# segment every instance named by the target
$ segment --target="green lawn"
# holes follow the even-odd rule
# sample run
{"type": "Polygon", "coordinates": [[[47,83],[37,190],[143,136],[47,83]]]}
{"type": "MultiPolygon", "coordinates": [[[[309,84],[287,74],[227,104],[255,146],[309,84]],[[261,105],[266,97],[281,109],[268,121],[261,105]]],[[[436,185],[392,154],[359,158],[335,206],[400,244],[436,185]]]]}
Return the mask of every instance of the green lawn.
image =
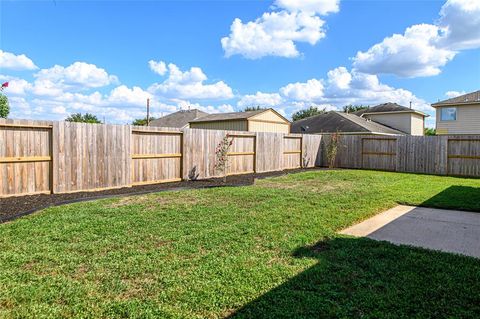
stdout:
{"type": "Polygon", "coordinates": [[[368,171],[340,170],[336,171],[313,171],[257,181],[253,186],[170,192],[82,203],[52,208],[0,226],[0,317],[62,317],[211,318],[232,316],[249,318],[274,317],[360,317],[411,318],[474,317],[480,313],[480,261],[476,259],[336,235],[337,231],[400,203],[466,209],[480,212],[480,180],[368,171]]]}

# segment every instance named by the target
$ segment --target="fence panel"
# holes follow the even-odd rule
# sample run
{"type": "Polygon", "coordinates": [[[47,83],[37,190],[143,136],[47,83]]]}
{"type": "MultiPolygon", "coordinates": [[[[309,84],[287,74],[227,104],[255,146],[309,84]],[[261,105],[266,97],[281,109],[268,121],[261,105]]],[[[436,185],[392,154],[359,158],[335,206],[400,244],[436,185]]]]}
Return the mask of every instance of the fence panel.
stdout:
{"type": "Polygon", "coordinates": [[[55,122],[53,130],[53,159],[54,183],[53,192],[58,193],[64,193],[124,187],[131,185],[130,170],[131,161],[130,156],[130,126],[59,122],[55,122]]]}
{"type": "Polygon", "coordinates": [[[300,136],[287,135],[283,137],[283,163],[282,167],[285,169],[292,169],[301,167],[302,161],[302,137],[300,136]]]}
{"type": "Polygon", "coordinates": [[[51,162],[52,147],[51,143],[52,139],[52,122],[0,120],[0,197],[20,195],[46,193],[50,193],[52,188],[52,171],[51,162]]]}
{"type": "Polygon", "coordinates": [[[480,138],[468,137],[462,137],[460,138],[452,138],[448,139],[448,175],[469,176],[480,176],[480,138]]]}
{"type": "Polygon", "coordinates": [[[372,137],[366,138],[365,137],[361,139],[362,151],[362,168],[392,171],[396,171],[397,149],[397,138],[374,138],[372,137]]]}
{"type": "Polygon", "coordinates": [[[228,136],[233,139],[233,143],[228,153],[229,161],[227,169],[227,174],[230,175],[242,174],[251,173],[255,172],[256,140],[256,134],[236,133],[229,133],[228,136]]]}
{"type": "Polygon", "coordinates": [[[183,144],[181,131],[169,131],[148,127],[150,128],[136,128],[132,129],[132,151],[132,185],[139,185],[166,182],[178,181],[182,179],[182,150],[183,144]]]}
{"type": "Polygon", "coordinates": [[[256,154],[256,171],[259,172],[278,171],[283,169],[282,156],[283,158],[283,134],[263,132],[259,133],[256,133],[257,138],[256,143],[257,147],[256,154]]]}

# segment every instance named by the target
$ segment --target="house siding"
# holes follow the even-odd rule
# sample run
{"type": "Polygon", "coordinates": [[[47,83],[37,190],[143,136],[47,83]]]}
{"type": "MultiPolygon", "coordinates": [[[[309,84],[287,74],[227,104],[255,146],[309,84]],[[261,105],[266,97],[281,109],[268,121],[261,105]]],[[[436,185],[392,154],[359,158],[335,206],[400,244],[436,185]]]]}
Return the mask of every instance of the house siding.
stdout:
{"type": "Polygon", "coordinates": [[[411,134],[412,128],[412,113],[393,113],[391,114],[372,114],[364,115],[364,117],[376,122],[387,126],[401,131],[406,133],[411,134]]]}
{"type": "Polygon", "coordinates": [[[441,121],[441,111],[443,107],[436,107],[436,126],[437,134],[441,135],[444,134],[480,134],[480,104],[472,104],[474,105],[456,106],[455,105],[449,106],[445,106],[446,108],[451,107],[457,107],[457,120],[453,121],[441,121]]]}
{"type": "Polygon", "coordinates": [[[416,136],[422,136],[424,135],[424,131],[425,125],[424,117],[418,114],[411,114],[411,133],[409,134],[416,136]]]}
{"type": "Polygon", "coordinates": [[[223,121],[201,122],[194,122],[190,123],[190,128],[195,129],[204,129],[221,130],[244,131],[248,131],[248,124],[247,120],[239,120],[237,121],[223,121]]]}
{"type": "Polygon", "coordinates": [[[249,121],[249,131],[254,132],[265,132],[286,133],[290,133],[290,125],[286,123],[283,124],[279,123],[261,122],[253,121],[249,121]]]}

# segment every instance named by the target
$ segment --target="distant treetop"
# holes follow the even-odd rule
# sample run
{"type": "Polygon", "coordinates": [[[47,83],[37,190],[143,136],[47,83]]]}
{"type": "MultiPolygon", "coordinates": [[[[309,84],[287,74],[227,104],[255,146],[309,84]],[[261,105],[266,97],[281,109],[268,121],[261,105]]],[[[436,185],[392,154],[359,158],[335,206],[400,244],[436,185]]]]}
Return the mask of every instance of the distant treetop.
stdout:
{"type": "Polygon", "coordinates": [[[371,106],[365,105],[354,105],[350,104],[343,107],[343,111],[346,113],[351,113],[366,109],[367,109],[371,106]]]}
{"type": "Polygon", "coordinates": [[[257,106],[253,106],[245,107],[244,111],[243,109],[244,112],[252,111],[263,110],[267,108],[263,107],[262,107],[258,105],[257,106]]]}
{"type": "Polygon", "coordinates": [[[75,114],[71,114],[68,118],[67,116],[66,121],[71,122],[88,123],[97,124],[101,124],[101,121],[94,115],[89,113],[85,113],[84,115],[80,113],[73,113],[75,114]]]}
{"type": "Polygon", "coordinates": [[[326,108],[320,109],[318,107],[314,106],[310,106],[308,109],[300,110],[292,114],[292,120],[295,121],[296,121],[313,116],[327,113],[326,108]]]}

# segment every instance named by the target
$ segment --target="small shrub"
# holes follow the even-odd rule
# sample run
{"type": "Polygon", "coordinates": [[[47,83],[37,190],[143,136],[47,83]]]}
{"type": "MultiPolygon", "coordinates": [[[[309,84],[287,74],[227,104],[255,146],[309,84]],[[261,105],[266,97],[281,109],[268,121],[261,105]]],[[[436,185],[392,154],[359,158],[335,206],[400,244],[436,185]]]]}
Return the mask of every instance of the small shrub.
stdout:
{"type": "Polygon", "coordinates": [[[227,136],[226,135],[218,145],[215,152],[216,156],[215,167],[216,170],[221,172],[224,180],[225,183],[226,181],[226,173],[228,166],[228,152],[230,149],[233,143],[233,139],[231,139],[227,136]]]}
{"type": "Polygon", "coordinates": [[[330,168],[334,168],[335,166],[335,162],[340,142],[340,135],[338,132],[332,134],[327,144],[326,150],[327,154],[328,167],[330,168]]]}

